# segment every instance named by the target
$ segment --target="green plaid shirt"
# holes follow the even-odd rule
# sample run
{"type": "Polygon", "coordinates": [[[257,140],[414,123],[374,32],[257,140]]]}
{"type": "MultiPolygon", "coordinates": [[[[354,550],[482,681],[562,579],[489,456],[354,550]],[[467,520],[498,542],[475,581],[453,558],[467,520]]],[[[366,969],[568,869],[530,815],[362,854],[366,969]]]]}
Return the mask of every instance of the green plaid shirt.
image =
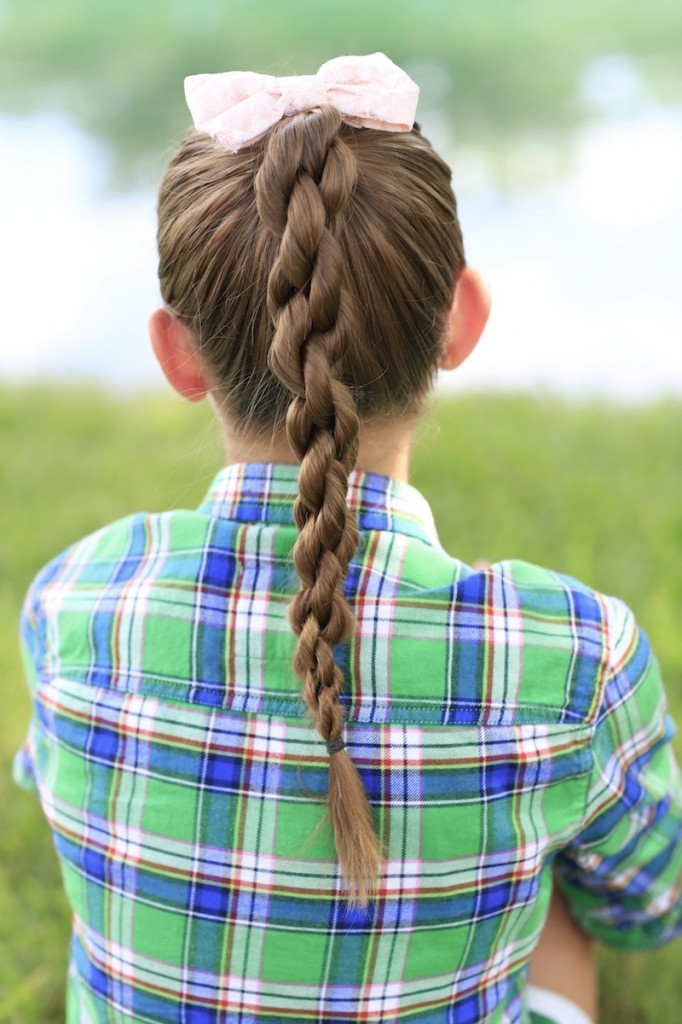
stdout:
{"type": "Polygon", "coordinates": [[[373,474],[353,473],[348,499],[358,518],[361,540],[345,586],[357,620],[354,638],[335,653],[346,675],[346,741],[369,794],[386,857],[381,887],[367,911],[347,907],[325,814],[328,754],[306,715],[291,664],[295,643],[286,612],[298,584],[291,560],[296,466],[247,464],[224,468],[199,510],[133,515],[79,542],[41,571],[27,598],[21,627],[35,709],[27,740],[14,765],[18,781],[37,789],[54,837],[74,918],[67,1021],[171,1024],[274,1024],[280,1020],[516,1024],[529,1019],[525,998],[528,963],[543,925],[555,873],[582,927],[613,944],[633,949],[665,942],[681,929],[682,799],[658,668],[627,607],[565,577],[523,562],[504,562],[476,572],[441,549],[427,503],[410,485],[373,474]]]}

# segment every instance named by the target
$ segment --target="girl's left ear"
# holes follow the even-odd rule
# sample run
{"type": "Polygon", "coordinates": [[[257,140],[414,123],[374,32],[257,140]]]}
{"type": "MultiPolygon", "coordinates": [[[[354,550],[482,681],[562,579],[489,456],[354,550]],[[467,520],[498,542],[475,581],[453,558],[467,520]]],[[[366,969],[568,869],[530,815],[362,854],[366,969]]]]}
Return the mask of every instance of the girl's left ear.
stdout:
{"type": "Polygon", "coordinates": [[[198,401],[204,398],[210,390],[203,367],[198,355],[194,336],[190,329],[164,308],[160,308],[150,315],[148,323],[149,336],[155,356],[167,380],[176,391],[190,401],[198,401]]]}
{"type": "Polygon", "coordinates": [[[445,347],[439,365],[441,369],[450,370],[459,366],[473,351],[485,327],[490,313],[491,301],[490,291],[478,271],[465,266],[459,275],[451,308],[448,317],[445,347]]]}

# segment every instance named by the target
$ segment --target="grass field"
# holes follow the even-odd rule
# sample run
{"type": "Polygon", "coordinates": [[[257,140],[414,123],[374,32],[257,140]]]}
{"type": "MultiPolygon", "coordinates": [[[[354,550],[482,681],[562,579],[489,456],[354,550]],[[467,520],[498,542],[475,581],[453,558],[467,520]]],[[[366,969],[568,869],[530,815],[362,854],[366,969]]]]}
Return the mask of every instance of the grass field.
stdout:
{"type": "MultiPolygon", "coordinates": [[[[487,395],[442,401],[422,427],[415,452],[413,482],[431,500],[443,545],[463,559],[517,557],[553,566],[628,601],[650,636],[664,668],[672,711],[682,721],[682,502],[682,404],[672,402],[634,409],[600,404],[564,405],[553,399],[487,395]]],[[[0,848],[0,1024],[55,1024],[64,1019],[63,997],[68,935],[68,916],[50,838],[35,800],[10,783],[10,761],[24,734],[30,712],[16,642],[16,623],[23,594],[37,568],[76,538],[129,511],[196,505],[222,460],[216,432],[205,408],[186,406],[168,396],[120,401],[93,390],[84,392],[34,388],[0,388],[0,682],[8,711],[0,719],[0,805],[3,811],[0,848]]],[[[602,951],[602,1024],[673,1024],[679,1019],[682,996],[679,942],[656,953],[624,956],[602,951]]]]}

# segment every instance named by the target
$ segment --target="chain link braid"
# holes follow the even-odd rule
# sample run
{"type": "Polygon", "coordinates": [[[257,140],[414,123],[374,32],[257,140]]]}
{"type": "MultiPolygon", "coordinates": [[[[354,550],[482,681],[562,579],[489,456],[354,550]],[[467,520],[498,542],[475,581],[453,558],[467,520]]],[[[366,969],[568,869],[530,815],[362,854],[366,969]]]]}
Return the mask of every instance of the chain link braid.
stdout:
{"type": "Polygon", "coordinates": [[[301,465],[294,514],[299,533],[292,556],[302,585],[290,608],[290,621],[299,640],[293,666],[303,685],[303,697],[330,752],[328,803],[338,857],[351,900],[365,906],[380,872],[379,846],[366,793],[352,760],[340,741],[345,716],[339,699],[345,681],[334,659],[334,646],[351,637],[354,617],[342,591],[348,567],[357,545],[357,526],[346,502],[349,474],[357,460],[359,420],[350,388],[337,376],[352,333],[354,316],[346,284],[343,252],[335,235],[335,225],[354,190],[357,174],[356,161],[350,149],[339,137],[341,118],[335,107],[323,106],[283,121],[272,133],[255,181],[257,208],[261,219],[280,243],[268,282],[268,310],[276,328],[268,360],[273,373],[293,395],[286,417],[287,438],[301,465]]]}
{"type": "Polygon", "coordinates": [[[322,106],[285,119],[239,153],[227,152],[206,135],[191,130],[171,158],[159,192],[159,279],[164,302],[193,333],[222,419],[237,438],[271,439],[285,430],[300,467],[295,516],[299,532],[293,558],[302,585],[289,610],[297,641],[294,669],[302,681],[304,697],[330,754],[329,805],[338,856],[352,901],[365,904],[379,875],[380,855],[371,812],[361,780],[343,744],[342,674],[334,659],[334,647],[350,637],[354,620],[343,595],[344,579],[356,545],[356,524],[346,505],[348,475],[357,460],[358,421],[380,425],[383,417],[417,417],[434,380],[456,279],[465,261],[449,169],[415,127],[411,132],[393,133],[343,125],[335,108],[322,106]]]}

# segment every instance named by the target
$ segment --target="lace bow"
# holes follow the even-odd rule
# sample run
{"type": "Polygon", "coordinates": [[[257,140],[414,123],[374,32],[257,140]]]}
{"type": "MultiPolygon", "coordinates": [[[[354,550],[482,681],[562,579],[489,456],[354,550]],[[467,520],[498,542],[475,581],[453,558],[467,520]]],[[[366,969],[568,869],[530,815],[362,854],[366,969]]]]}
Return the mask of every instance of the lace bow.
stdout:
{"type": "Polygon", "coordinates": [[[407,74],[381,52],[366,56],[342,56],[324,63],[315,75],[280,78],[251,72],[233,72],[194,75],[185,79],[185,95],[196,129],[209,134],[230,152],[237,152],[283,118],[324,103],[334,105],[348,124],[398,132],[409,131],[413,127],[419,89],[407,74]]]}

